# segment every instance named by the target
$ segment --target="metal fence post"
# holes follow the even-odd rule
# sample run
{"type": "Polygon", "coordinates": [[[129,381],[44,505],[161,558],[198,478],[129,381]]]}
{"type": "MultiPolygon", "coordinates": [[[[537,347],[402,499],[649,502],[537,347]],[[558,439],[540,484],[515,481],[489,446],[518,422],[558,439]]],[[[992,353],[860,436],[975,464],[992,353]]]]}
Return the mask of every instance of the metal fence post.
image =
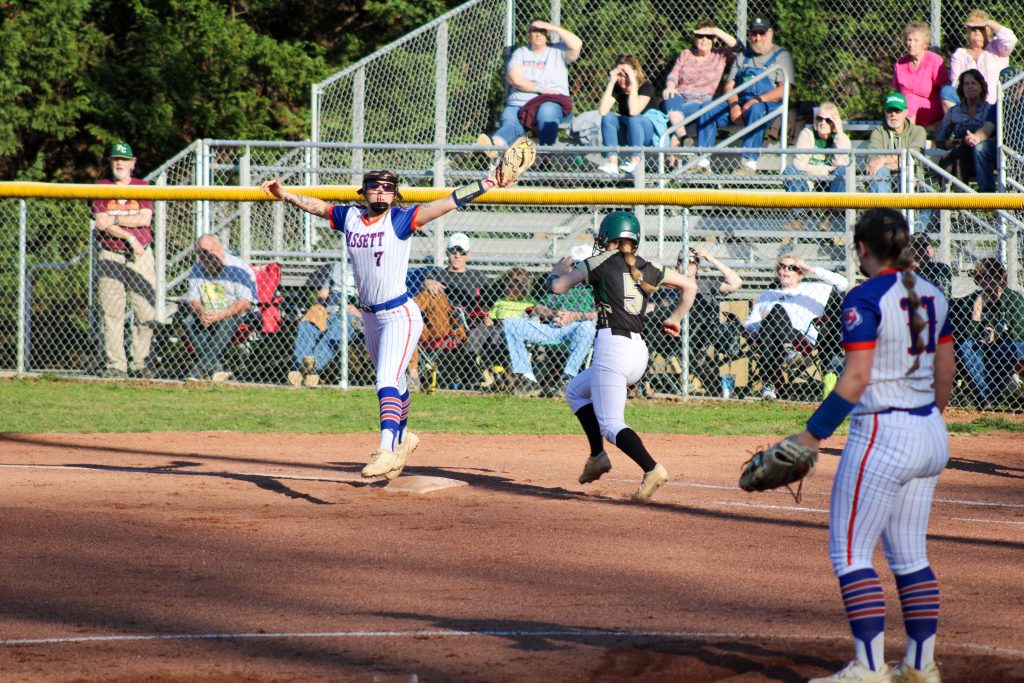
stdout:
{"type": "Polygon", "coordinates": [[[931,0],[931,44],[936,46],[941,45],[941,25],[942,19],[941,4],[941,0],[931,0]]]}
{"type": "Polygon", "coordinates": [[[448,68],[449,26],[448,22],[442,22],[437,28],[435,51],[435,96],[434,100],[435,112],[434,135],[434,144],[438,146],[434,152],[433,167],[433,187],[438,188],[445,187],[445,169],[446,153],[444,146],[447,142],[448,110],[448,68]]]}
{"type": "MultiPolygon", "coordinates": [[[[360,68],[355,75],[352,94],[352,142],[357,145],[362,145],[364,141],[365,127],[365,98],[366,76],[365,68],[360,68]]],[[[351,183],[355,185],[360,183],[359,173],[364,167],[364,149],[360,147],[355,147],[352,153],[352,165],[353,171],[351,183]]]]}
{"type": "MultiPolygon", "coordinates": [[[[154,228],[156,284],[155,301],[156,319],[159,324],[167,322],[167,308],[166,304],[167,292],[166,272],[167,254],[167,213],[166,202],[154,202],[154,228]]],[[[166,172],[160,174],[156,180],[155,185],[160,186],[167,186],[166,172]]],[[[90,257],[90,269],[92,260],[90,257]]],[[[89,277],[91,283],[93,278],[89,277]]]]}
{"type": "Polygon", "coordinates": [[[27,321],[27,294],[26,290],[27,284],[27,203],[25,199],[19,199],[19,227],[18,250],[19,254],[18,269],[18,296],[17,343],[17,364],[16,371],[19,376],[25,373],[27,321]]]}
{"type": "MultiPolygon", "coordinates": [[[[682,400],[687,400],[689,391],[689,328],[688,321],[689,315],[682,321],[679,340],[681,365],[680,388],[680,395],[682,400]]],[[[682,211],[681,232],[681,253],[688,268],[688,255],[690,244],[689,238],[690,226],[690,207],[684,207],[682,211]]],[[[681,291],[678,296],[682,296],[681,291]]]]}

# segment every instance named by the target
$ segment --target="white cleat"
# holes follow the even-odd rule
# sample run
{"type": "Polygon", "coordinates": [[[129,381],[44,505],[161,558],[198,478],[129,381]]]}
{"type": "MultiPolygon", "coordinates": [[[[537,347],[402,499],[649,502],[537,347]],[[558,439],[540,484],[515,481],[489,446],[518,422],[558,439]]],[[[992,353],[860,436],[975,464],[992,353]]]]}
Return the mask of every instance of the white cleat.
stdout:
{"type": "Polygon", "coordinates": [[[901,661],[891,672],[891,679],[892,683],[941,683],[941,679],[937,665],[934,661],[930,662],[922,669],[918,670],[905,661],[901,661]]]}
{"type": "Polygon", "coordinates": [[[657,464],[655,468],[649,472],[645,473],[639,489],[633,496],[633,500],[640,502],[644,502],[649,501],[658,488],[667,482],[669,478],[667,471],[663,465],[657,464]]]}
{"type": "Polygon", "coordinates": [[[395,452],[396,458],[392,468],[383,475],[389,480],[393,480],[400,475],[404,468],[407,457],[417,448],[420,439],[413,433],[407,430],[404,435],[404,439],[395,452]]]}
{"type": "Polygon", "coordinates": [[[361,473],[362,476],[368,478],[384,476],[394,468],[399,456],[394,452],[383,449],[378,449],[373,455],[369,463],[362,468],[361,473]]]}
{"type": "Polygon", "coordinates": [[[826,677],[811,679],[807,683],[892,683],[889,667],[883,663],[879,670],[873,671],[854,660],[841,670],[833,675],[826,677]]]}
{"type": "Polygon", "coordinates": [[[609,457],[606,452],[603,451],[595,456],[588,457],[584,469],[579,478],[579,484],[585,484],[590,483],[597,480],[606,473],[612,469],[612,464],[609,457]]]}

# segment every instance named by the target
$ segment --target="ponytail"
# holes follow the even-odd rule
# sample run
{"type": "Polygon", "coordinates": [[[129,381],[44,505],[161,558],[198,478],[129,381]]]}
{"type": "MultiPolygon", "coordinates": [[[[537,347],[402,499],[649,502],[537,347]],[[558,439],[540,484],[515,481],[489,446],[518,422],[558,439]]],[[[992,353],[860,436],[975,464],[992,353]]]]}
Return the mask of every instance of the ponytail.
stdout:
{"type": "Polygon", "coordinates": [[[650,294],[654,292],[659,288],[658,285],[652,285],[644,280],[643,275],[636,265],[636,257],[634,252],[636,248],[636,244],[627,239],[619,239],[612,242],[619,252],[623,254],[625,260],[630,269],[630,274],[634,282],[637,283],[643,292],[650,294]]]}
{"type": "Polygon", "coordinates": [[[911,312],[910,326],[912,339],[912,348],[915,353],[915,360],[906,375],[910,375],[920,367],[920,354],[926,349],[923,334],[927,323],[920,313],[921,301],[915,289],[917,278],[913,270],[914,256],[911,248],[905,247],[901,252],[897,260],[897,267],[902,270],[901,281],[908,293],[908,305],[911,312]]]}

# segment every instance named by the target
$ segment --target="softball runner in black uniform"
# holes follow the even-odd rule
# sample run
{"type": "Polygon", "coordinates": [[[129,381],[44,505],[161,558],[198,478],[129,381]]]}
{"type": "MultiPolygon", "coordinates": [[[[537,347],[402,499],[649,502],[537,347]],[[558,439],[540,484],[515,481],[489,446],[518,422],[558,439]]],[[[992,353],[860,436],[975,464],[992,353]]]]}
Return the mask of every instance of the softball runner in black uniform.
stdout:
{"type": "Polygon", "coordinates": [[[610,459],[604,449],[604,437],[617,446],[638,464],[645,473],[634,500],[646,501],[669,479],[666,469],[652,458],[638,435],[623,420],[628,386],[637,383],[647,368],[648,350],[641,333],[650,295],[662,284],[682,290],[679,303],[661,328],[668,333],[678,337],[682,320],[687,314],[696,296],[696,285],[677,271],[650,263],[635,255],[640,241],[640,226],[635,214],[617,210],[603,219],[596,240],[600,253],[576,264],[570,257],[557,262],[547,280],[548,290],[561,293],[584,281],[592,287],[598,311],[597,332],[590,367],[577,375],[566,387],[567,402],[581,423],[590,445],[590,456],[579,479],[581,485],[595,481],[612,468],[610,459]]]}

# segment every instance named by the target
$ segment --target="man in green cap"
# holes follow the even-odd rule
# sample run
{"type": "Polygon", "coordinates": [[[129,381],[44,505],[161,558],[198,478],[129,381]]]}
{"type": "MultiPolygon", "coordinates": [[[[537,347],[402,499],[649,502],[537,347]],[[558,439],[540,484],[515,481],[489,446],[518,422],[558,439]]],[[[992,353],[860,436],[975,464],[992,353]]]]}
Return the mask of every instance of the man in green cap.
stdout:
{"type": "MultiPolygon", "coordinates": [[[[907,117],[907,101],[903,94],[896,92],[887,94],[884,103],[884,121],[871,132],[868,150],[901,150],[906,149],[922,151],[926,142],[927,132],[924,128],[909,121],[907,117]]],[[[871,156],[865,170],[866,174],[872,177],[869,188],[873,192],[893,192],[892,174],[899,174],[900,154],[871,156]]]]}
{"type": "MultiPolygon", "coordinates": [[[[129,367],[124,343],[125,305],[130,301],[134,314],[132,337],[131,372],[136,377],[152,377],[151,371],[146,365],[155,328],[155,292],[156,280],[151,227],[153,205],[151,200],[123,199],[97,199],[92,202],[97,246],[96,268],[98,297],[103,314],[103,333],[105,353],[105,363],[102,376],[114,378],[128,377],[129,367]]],[[[116,142],[111,146],[109,157],[111,177],[99,181],[99,185],[149,185],[145,180],[131,177],[137,161],[128,142],[116,142]]]]}

